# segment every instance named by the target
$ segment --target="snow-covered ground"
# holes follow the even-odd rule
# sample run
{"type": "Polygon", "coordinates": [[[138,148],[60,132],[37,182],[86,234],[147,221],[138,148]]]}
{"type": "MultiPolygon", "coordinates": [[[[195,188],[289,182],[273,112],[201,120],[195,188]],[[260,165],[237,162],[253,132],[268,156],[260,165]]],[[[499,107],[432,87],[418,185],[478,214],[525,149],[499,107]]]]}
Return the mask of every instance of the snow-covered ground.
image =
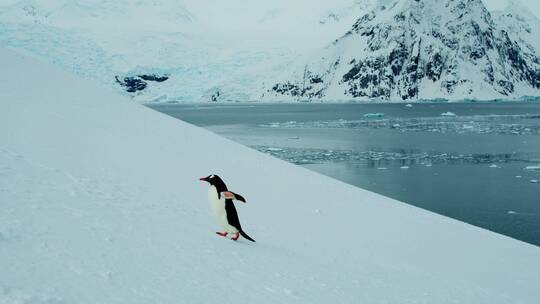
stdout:
{"type": "Polygon", "coordinates": [[[0,303],[352,303],[536,303],[540,297],[540,248],[419,209],[337,181],[257,152],[201,129],[136,104],[101,85],[73,76],[55,66],[1,48],[0,56],[0,228],[0,303]],[[248,203],[237,206],[244,229],[258,242],[232,241],[214,235],[216,227],[208,215],[207,186],[197,179],[211,173],[221,174],[231,190],[246,196],[248,203]]]}

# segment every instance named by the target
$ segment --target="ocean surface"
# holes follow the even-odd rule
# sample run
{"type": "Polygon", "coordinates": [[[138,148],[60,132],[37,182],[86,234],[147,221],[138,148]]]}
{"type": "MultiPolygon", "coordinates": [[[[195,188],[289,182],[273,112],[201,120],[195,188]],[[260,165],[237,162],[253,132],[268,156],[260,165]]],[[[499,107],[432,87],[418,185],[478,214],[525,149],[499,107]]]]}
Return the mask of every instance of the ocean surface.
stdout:
{"type": "Polygon", "coordinates": [[[223,136],[258,150],[348,183],[447,216],[536,245],[540,247],[540,102],[513,103],[509,102],[479,103],[365,104],[171,104],[149,105],[153,109],[205,128],[223,136]]]}

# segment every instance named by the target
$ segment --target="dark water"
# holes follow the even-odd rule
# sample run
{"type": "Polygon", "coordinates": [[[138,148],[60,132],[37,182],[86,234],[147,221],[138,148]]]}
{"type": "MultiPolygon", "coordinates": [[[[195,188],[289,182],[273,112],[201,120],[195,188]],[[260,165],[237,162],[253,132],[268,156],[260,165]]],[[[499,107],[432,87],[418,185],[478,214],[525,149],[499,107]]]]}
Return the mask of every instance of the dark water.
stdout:
{"type": "Polygon", "coordinates": [[[290,104],[258,105],[246,104],[224,105],[155,105],[151,107],[159,111],[211,130],[226,137],[264,152],[354,185],[521,240],[540,246],[540,166],[540,134],[540,103],[427,103],[408,106],[401,104],[290,104]]]}

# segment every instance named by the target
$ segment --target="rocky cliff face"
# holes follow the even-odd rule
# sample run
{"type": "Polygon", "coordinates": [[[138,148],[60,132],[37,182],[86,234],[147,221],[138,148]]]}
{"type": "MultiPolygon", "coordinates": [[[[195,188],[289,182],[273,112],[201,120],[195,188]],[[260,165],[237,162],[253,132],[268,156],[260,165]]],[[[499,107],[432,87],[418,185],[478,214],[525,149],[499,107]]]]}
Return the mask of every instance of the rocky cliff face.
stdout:
{"type": "Polygon", "coordinates": [[[502,98],[512,98],[525,95],[540,95],[540,62],[537,51],[530,43],[531,38],[518,33],[524,26],[535,26],[525,19],[505,16],[503,23],[500,15],[496,21],[479,0],[400,0],[387,7],[380,7],[361,17],[345,35],[336,40],[321,52],[314,55],[302,66],[269,89],[269,95],[276,98],[290,96],[300,99],[372,99],[401,100],[443,98],[452,99],[475,98],[483,99],[502,98]]]}

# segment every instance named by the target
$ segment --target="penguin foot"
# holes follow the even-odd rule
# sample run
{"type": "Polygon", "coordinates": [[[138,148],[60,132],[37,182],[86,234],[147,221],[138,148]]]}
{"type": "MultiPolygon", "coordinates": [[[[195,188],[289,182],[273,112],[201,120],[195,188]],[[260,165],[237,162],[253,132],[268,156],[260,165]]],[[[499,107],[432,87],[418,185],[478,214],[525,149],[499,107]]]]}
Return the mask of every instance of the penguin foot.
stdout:
{"type": "Polygon", "coordinates": [[[231,240],[236,241],[239,237],[240,233],[238,232],[236,233],[235,234],[231,239],[231,240]]]}
{"type": "Polygon", "coordinates": [[[229,234],[226,232],[216,232],[216,234],[221,236],[224,237],[225,237],[229,234]]]}

